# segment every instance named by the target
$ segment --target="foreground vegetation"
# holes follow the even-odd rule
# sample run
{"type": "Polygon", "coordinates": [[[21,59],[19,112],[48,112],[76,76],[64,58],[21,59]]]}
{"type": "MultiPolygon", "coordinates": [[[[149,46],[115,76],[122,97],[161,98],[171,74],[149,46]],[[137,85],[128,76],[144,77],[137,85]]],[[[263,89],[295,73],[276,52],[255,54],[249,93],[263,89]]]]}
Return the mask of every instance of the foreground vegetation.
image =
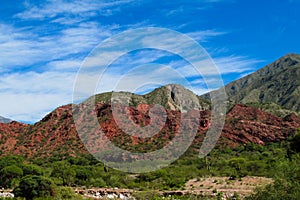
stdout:
{"type": "MultiPolygon", "coordinates": [[[[205,159],[199,159],[192,147],[187,153],[174,163],[168,167],[154,172],[136,175],[137,174],[128,174],[104,167],[103,164],[97,161],[91,156],[84,155],[77,157],[71,157],[63,159],[58,156],[47,159],[25,159],[19,156],[6,156],[0,158],[0,186],[3,188],[13,188],[15,196],[25,198],[26,200],[39,199],[82,199],[82,197],[76,195],[70,187],[74,187],[85,186],[86,188],[93,187],[127,188],[139,191],[135,196],[139,199],[162,199],[158,193],[152,191],[167,190],[184,189],[184,183],[193,178],[197,178],[213,176],[227,176],[233,179],[239,179],[245,176],[261,176],[273,178],[275,182],[265,188],[259,188],[254,195],[246,197],[247,200],[266,199],[300,199],[300,134],[299,133],[287,141],[280,143],[271,143],[264,146],[251,144],[229,148],[219,147],[215,149],[205,159]]],[[[171,197],[174,199],[197,199],[198,197],[188,196],[190,197],[171,197]]],[[[215,199],[219,199],[217,193],[215,199]]]]}

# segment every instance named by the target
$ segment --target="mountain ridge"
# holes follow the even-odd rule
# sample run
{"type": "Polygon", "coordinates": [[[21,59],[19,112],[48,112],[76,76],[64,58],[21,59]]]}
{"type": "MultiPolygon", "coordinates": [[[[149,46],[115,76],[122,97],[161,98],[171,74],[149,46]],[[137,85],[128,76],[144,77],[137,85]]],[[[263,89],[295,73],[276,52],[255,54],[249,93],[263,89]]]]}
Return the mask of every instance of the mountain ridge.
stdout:
{"type": "Polygon", "coordinates": [[[296,54],[287,54],[274,62],[264,67],[253,73],[242,78],[232,82],[225,86],[225,88],[228,98],[230,104],[243,103],[243,104],[250,103],[274,103],[279,105],[286,109],[298,112],[300,111],[300,101],[297,100],[300,98],[300,81],[298,77],[300,76],[300,55],[296,54]]]}
{"type": "MultiPolygon", "coordinates": [[[[97,94],[93,97],[86,100],[87,101],[93,100],[97,103],[104,103],[111,104],[111,100],[116,96],[122,94],[131,96],[129,103],[130,106],[135,106],[139,104],[157,104],[161,105],[165,108],[173,110],[183,110],[178,104],[186,104],[183,98],[188,96],[193,98],[192,104],[190,108],[191,109],[193,108],[202,110],[203,109],[209,109],[210,105],[209,101],[195,94],[190,90],[178,84],[168,84],[163,86],[156,88],[148,93],[141,95],[124,91],[118,92],[108,92],[97,94]],[[173,98],[175,93],[177,94],[177,98],[173,98]],[[198,102],[199,104],[195,106],[194,102],[198,102]]],[[[189,104],[189,102],[186,103],[189,104]]]]}
{"type": "MultiPolygon", "coordinates": [[[[149,111],[154,104],[161,104],[165,109],[167,118],[165,124],[161,130],[154,135],[154,138],[145,139],[126,134],[126,131],[135,131],[127,127],[120,129],[113,118],[111,101],[113,93],[106,93],[98,94],[77,105],[71,104],[58,107],[47,115],[41,120],[33,125],[29,125],[16,122],[11,122],[7,124],[0,123],[0,151],[1,155],[15,154],[20,154],[25,157],[29,157],[70,156],[76,156],[85,154],[89,154],[79,137],[76,128],[73,117],[73,112],[75,107],[79,111],[88,104],[93,103],[96,108],[92,111],[96,115],[101,128],[108,138],[112,140],[117,146],[132,151],[145,152],[160,148],[170,141],[178,131],[180,127],[180,117],[183,112],[195,111],[200,112],[199,126],[197,134],[194,142],[197,146],[201,145],[206,132],[210,125],[210,106],[208,101],[195,95],[189,90],[175,84],[170,84],[156,89],[149,93],[144,95],[138,95],[125,92],[117,92],[115,96],[125,94],[131,97],[127,110],[130,117],[134,123],[141,126],[145,126],[150,123],[151,119],[149,111]],[[191,105],[188,109],[180,106],[181,103],[191,105]],[[192,96],[191,100],[189,100],[188,96],[192,96]],[[197,100],[200,100],[197,105],[197,100]]],[[[252,106],[241,104],[236,100],[229,110],[226,116],[225,124],[219,140],[218,145],[232,146],[241,145],[248,143],[254,143],[263,145],[269,142],[278,142],[286,139],[295,133],[300,126],[300,117],[292,112],[280,117],[276,116],[271,113],[266,112],[258,106],[252,106]]],[[[276,72],[271,70],[274,66],[284,71],[290,69],[289,66],[298,70],[299,62],[290,56],[285,56],[271,64],[266,69],[262,68],[258,73],[260,78],[265,71],[267,76],[273,75],[267,80],[273,80],[272,76],[276,77],[280,70],[276,72]]],[[[228,94],[231,101],[235,100],[233,97],[238,97],[243,88],[252,88],[252,84],[258,82],[253,75],[238,81],[238,84],[234,83],[227,85],[227,89],[239,84],[244,86],[239,89],[228,94]]],[[[95,140],[98,145],[102,145],[101,141],[95,140]]],[[[91,136],[96,137],[98,133],[94,132],[91,136]]],[[[291,55],[298,59],[298,55],[291,55]]],[[[79,119],[87,117],[83,115],[79,119]]],[[[121,155],[118,159],[123,159],[121,155]]],[[[282,86],[283,83],[277,85],[282,86]]]]}

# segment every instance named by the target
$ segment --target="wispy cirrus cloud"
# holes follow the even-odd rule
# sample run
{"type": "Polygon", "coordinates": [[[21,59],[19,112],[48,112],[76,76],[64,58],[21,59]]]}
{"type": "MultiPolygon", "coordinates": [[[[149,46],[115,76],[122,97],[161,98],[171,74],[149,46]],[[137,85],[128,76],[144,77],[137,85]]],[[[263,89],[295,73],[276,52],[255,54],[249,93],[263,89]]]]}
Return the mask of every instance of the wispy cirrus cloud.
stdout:
{"type": "MultiPolygon", "coordinates": [[[[74,27],[66,28],[61,30],[57,30],[53,35],[41,35],[34,32],[31,27],[17,28],[4,24],[0,24],[0,53],[0,66],[1,71],[9,71],[21,67],[35,65],[41,62],[43,63],[52,62],[56,60],[68,59],[73,60],[78,58],[82,59],[98,44],[103,40],[113,34],[115,26],[100,26],[96,23],[82,23],[74,27]]],[[[40,69],[34,68],[37,70],[42,70],[40,69]]]]}
{"type": "Polygon", "coordinates": [[[219,68],[221,73],[221,74],[238,73],[243,73],[247,71],[251,71],[255,70],[255,66],[260,63],[264,62],[264,60],[246,57],[247,56],[241,56],[232,55],[228,56],[218,57],[214,58],[214,61],[219,68]]]}
{"type": "MultiPolygon", "coordinates": [[[[23,12],[17,14],[14,16],[24,20],[30,20],[37,19],[35,20],[53,19],[62,16],[66,17],[71,16],[77,16],[81,18],[76,18],[76,22],[82,20],[86,17],[90,17],[100,15],[108,16],[116,12],[120,11],[120,6],[124,5],[128,3],[133,2],[132,0],[127,0],[107,1],[103,0],[101,1],[85,0],[87,1],[76,0],[72,1],[60,0],[48,0],[40,5],[32,4],[27,2],[25,5],[28,9],[23,12]]],[[[58,18],[61,20],[52,21],[65,24],[63,18],[58,18]]]]}
{"type": "MultiPolygon", "coordinates": [[[[34,34],[26,29],[15,29],[10,25],[1,30],[10,30],[14,34],[1,35],[6,42],[14,43],[19,45],[12,46],[11,43],[0,47],[2,52],[7,52],[0,62],[3,67],[9,70],[10,66],[14,68],[24,66],[24,62],[28,65],[34,65],[34,68],[22,73],[12,71],[8,74],[2,74],[0,84],[2,86],[0,90],[1,104],[6,106],[1,107],[0,112],[3,115],[17,120],[34,122],[41,118],[47,113],[59,105],[66,104],[72,102],[72,94],[77,68],[78,70],[85,56],[98,44],[106,38],[119,31],[118,26],[109,26],[103,27],[96,23],[81,23],[74,27],[58,30],[56,34],[50,35],[44,35],[34,34]],[[20,57],[20,58],[16,64],[15,57],[20,57]]],[[[149,84],[156,85],[178,82],[178,77],[175,72],[171,74],[169,68],[162,67],[158,67],[145,74],[145,68],[141,68],[141,73],[128,73],[132,69],[150,63],[160,63],[174,69],[185,78],[196,78],[200,79],[198,70],[196,71],[184,61],[173,58],[171,53],[149,49],[120,57],[113,64],[105,77],[101,81],[96,91],[97,92],[111,91],[116,89],[115,87],[119,80],[123,78],[122,87],[121,89],[132,88],[137,85],[149,84]]],[[[228,73],[235,72],[239,69],[241,72],[249,68],[251,64],[257,62],[245,57],[222,57],[216,58],[217,63],[222,73],[228,73]]],[[[193,32],[186,34],[200,41],[219,36],[226,33],[209,30],[193,32]]],[[[170,38],[170,35],[162,35],[160,40],[165,41],[166,46],[160,46],[164,48],[176,49],[176,38],[170,38]]],[[[108,54],[97,57],[93,60],[92,66],[103,63],[107,57],[113,56],[113,52],[108,52],[108,54]]],[[[201,94],[208,91],[206,88],[200,88],[198,82],[191,82],[194,92],[201,94]]],[[[159,41],[146,39],[142,41],[149,45],[158,46],[163,44],[159,41]]],[[[87,75],[86,80],[99,80],[99,74],[87,75]]],[[[145,91],[149,91],[150,87],[146,87],[145,91]]]]}
{"type": "MultiPolygon", "coordinates": [[[[135,20],[117,23],[111,23],[118,20],[101,20],[117,14],[130,7],[140,8],[144,3],[153,4],[152,1],[140,1],[126,0],[108,1],[104,0],[100,1],[89,0],[85,1],[53,0],[42,1],[38,3],[28,0],[25,4],[24,10],[11,17],[16,23],[0,23],[0,105],[0,114],[17,120],[34,122],[40,119],[48,112],[60,105],[72,102],[72,95],[76,72],[80,67],[85,58],[99,43],[113,35],[129,29],[153,26],[174,27],[200,43],[207,42],[219,37],[230,33],[221,29],[209,29],[185,30],[186,26],[182,23],[166,24],[147,19],[135,20]]],[[[172,83],[178,83],[185,85],[185,79],[189,79],[192,88],[198,95],[208,91],[204,86],[203,78],[199,77],[199,72],[194,70],[187,62],[169,52],[147,49],[121,56],[111,65],[95,91],[99,92],[115,90],[118,83],[122,79],[120,90],[125,90],[139,85],[146,86],[138,90],[141,94],[158,85],[172,83]]],[[[217,55],[214,59],[221,73],[225,74],[234,73],[246,73],[260,60],[239,56],[223,56],[217,55]]],[[[173,17],[187,12],[186,8],[178,5],[182,3],[189,7],[189,11],[193,12],[199,8],[205,7],[204,3],[215,3],[219,0],[201,0],[189,5],[182,1],[169,3],[163,2],[165,10],[151,10],[153,15],[159,13],[165,17],[168,13],[173,17]]],[[[161,34],[160,39],[154,40],[146,36],[142,41],[149,46],[178,50],[180,41],[167,34],[161,34]]],[[[112,57],[121,55],[113,50],[89,60],[91,66],[104,63],[112,57]]],[[[207,81],[214,81],[213,73],[203,61],[203,74],[211,76],[207,81]]],[[[96,82],[100,79],[99,74],[86,74],[85,80],[92,80],[96,82]]],[[[135,18],[134,14],[125,12],[130,18],[135,18]]],[[[187,53],[193,55],[193,49],[186,49],[187,53]]],[[[130,36],[122,38],[122,41],[130,40],[130,36]]]]}
{"type": "Polygon", "coordinates": [[[27,39],[35,37],[35,35],[20,28],[16,28],[12,26],[4,24],[0,24],[0,67],[1,71],[5,71],[5,68],[15,66],[22,66],[31,64],[33,60],[40,60],[41,54],[42,53],[39,49],[33,48],[39,43],[36,41],[31,41],[27,39]]]}
{"type": "Polygon", "coordinates": [[[0,105],[1,103],[0,112],[3,115],[19,121],[34,122],[40,119],[44,116],[51,110],[57,106],[67,104],[72,102],[72,89],[76,73],[60,72],[45,72],[41,73],[31,72],[27,72],[23,73],[15,73],[2,75],[0,79],[0,105]]]}
{"type": "Polygon", "coordinates": [[[223,35],[228,34],[228,33],[224,31],[220,31],[209,29],[207,30],[205,30],[193,32],[186,33],[187,35],[197,41],[206,42],[211,38],[218,36],[222,36],[223,35]]]}
{"type": "Polygon", "coordinates": [[[199,75],[199,71],[203,76],[212,76],[217,74],[215,73],[225,74],[238,73],[242,73],[256,69],[255,68],[256,64],[263,62],[264,61],[260,60],[254,58],[239,56],[230,55],[232,56],[222,56],[214,57],[212,58],[216,68],[219,71],[212,71],[210,67],[207,65],[211,65],[211,62],[208,62],[208,60],[203,60],[200,66],[200,70],[198,71],[196,70],[190,65],[185,61],[182,60],[172,61],[168,64],[173,67],[177,70],[181,72],[184,76],[189,77],[194,77],[199,75]]]}

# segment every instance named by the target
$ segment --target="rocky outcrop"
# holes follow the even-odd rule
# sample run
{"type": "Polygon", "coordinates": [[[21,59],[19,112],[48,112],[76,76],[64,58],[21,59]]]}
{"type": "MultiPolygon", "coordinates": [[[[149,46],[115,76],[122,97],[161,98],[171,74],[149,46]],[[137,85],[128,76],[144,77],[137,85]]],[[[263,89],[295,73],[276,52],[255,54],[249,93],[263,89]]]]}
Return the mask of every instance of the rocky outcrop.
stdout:
{"type": "Polygon", "coordinates": [[[225,125],[222,132],[222,137],[226,138],[237,144],[242,143],[249,143],[264,144],[267,142],[278,142],[284,140],[288,137],[294,134],[296,129],[300,127],[300,119],[297,115],[293,114],[285,118],[280,118],[273,115],[265,112],[256,108],[251,107],[239,104],[236,104],[232,109],[227,115],[225,125]]]}

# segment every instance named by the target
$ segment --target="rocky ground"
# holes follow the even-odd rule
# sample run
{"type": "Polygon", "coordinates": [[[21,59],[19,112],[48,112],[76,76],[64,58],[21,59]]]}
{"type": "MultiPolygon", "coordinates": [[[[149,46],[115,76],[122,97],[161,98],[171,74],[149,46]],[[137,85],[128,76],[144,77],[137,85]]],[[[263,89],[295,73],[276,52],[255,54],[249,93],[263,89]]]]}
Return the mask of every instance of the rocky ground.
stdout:
{"type": "MultiPolygon", "coordinates": [[[[264,187],[269,184],[273,183],[273,179],[262,177],[247,176],[242,178],[232,180],[232,177],[211,177],[196,179],[192,179],[186,182],[184,188],[179,190],[165,191],[153,191],[165,197],[176,195],[177,196],[183,196],[194,195],[215,197],[217,196],[221,196],[223,200],[229,199],[237,195],[241,198],[252,194],[257,187],[264,187]]],[[[111,188],[89,188],[91,189],[75,188],[76,193],[80,194],[86,197],[97,199],[107,199],[130,200],[135,200],[134,193],[138,193],[138,191],[131,190],[127,189],[111,188]]]]}

